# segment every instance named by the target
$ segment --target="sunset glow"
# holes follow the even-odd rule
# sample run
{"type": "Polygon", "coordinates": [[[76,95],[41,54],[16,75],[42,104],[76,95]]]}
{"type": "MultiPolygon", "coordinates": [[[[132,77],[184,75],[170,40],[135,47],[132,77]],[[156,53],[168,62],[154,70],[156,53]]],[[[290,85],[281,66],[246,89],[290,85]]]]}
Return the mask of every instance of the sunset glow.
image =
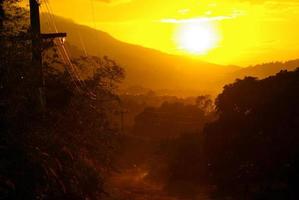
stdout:
{"type": "Polygon", "coordinates": [[[299,60],[299,0],[47,0],[0,0],[0,131],[0,147],[2,156],[0,160],[0,199],[25,200],[29,199],[136,200],[251,200],[265,199],[282,200],[299,200],[299,60]]]}
{"type": "MultiPolygon", "coordinates": [[[[178,55],[197,56],[204,61],[220,64],[232,64],[244,66],[276,60],[287,60],[296,58],[299,50],[299,44],[295,43],[299,33],[299,29],[296,28],[299,17],[298,13],[299,4],[298,0],[278,1],[265,0],[261,1],[253,0],[249,1],[207,0],[197,1],[199,0],[155,0],[151,1],[139,0],[92,0],[88,3],[82,0],[66,0],[62,1],[54,0],[49,0],[55,15],[61,16],[72,20],[77,23],[106,32],[118,40],[128,43],[134,44],[172,54],[178,55]]],[[[45,5],[41,12],[47,12],[45,5]]]]}
{"type": "Polygon", "coordinates": [[[190,53],[195,54],[205,54],[211,49],[215,47],[218,39],[216,33],[215,35],[215,31],[210,28],[210,27],[202,25],[198,23],[196,24],[190,24],[182,26],[178,37],[180,47],[184,50],[190,53]]]}

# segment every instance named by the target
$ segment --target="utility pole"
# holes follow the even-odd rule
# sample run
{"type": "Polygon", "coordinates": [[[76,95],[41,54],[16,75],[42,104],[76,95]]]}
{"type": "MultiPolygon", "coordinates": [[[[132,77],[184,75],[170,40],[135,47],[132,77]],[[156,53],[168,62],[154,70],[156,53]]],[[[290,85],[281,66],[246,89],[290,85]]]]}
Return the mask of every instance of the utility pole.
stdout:
{"type": "Polygon", "coordinates": [[[45,109],[46,104],[45,99],[45,82],[43,73],[42,60],[42,45],[43,39],[51,39],[57,38],[66,37],[66,33],[41,34],[40,16],[39,7],[39,0],[29,0],[30,6],[30,19],[31,29],[32,51],[32,65],[33,69],[32,72],[32,78],[34,82],[34,86],[36,93],[36,103],[38,103],[38,110],[43,112],[45,109]]]}
{"type": "Polygon", "coordinates": [[[123,135],[124,131],[124,114],[125,114],[124,110],[122,110],[120,111],[121,119],[121,132],[123,135]]]}
{"type": "Polygon", "coordinates": [[[35,0],[30,0],[30,20],[31,28],[32,50],[32,67],[33,67],[31,76],[33,80],[34,95],[37,95],[33,98],[36,98],[34,103],[38,103],[37,107],[38,111],[43,111],[45,110],[45,106],[44,81],[43,75],[42,58],[42,49],[41,45],[42,45],[41,33],[40,24],[39,3],[35,0]]]}
{"type": "Polygon", "coordinates": [[[1,32],[3,28],[4,14],[3,1],[5,0],[0,0],[0,30],[1,32]]]}

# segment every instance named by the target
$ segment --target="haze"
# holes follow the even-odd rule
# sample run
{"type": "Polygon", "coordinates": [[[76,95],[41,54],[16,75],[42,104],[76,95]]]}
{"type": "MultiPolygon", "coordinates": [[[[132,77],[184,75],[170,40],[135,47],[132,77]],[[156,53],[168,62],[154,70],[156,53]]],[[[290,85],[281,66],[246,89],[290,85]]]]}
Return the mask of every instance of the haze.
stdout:
{"type": "Polygon", "coordinates": [[[0,0],[0,134],[0,199],[25,200],[29,199],[50,200],[268,200],[299,200],[299,58],[298,22],[299,1],[251,0],[51,0],[0,0]]]}
{"type": "MultiPolygon", "coordinates": [[[[61,1],[55,0],[51,0],[51,4],[53,8],[54,14],[71,19],[78,23],[107,32],[116,38],[122,41],[156,49],[168,53],[185,55],[199,58],[202,60],[219,64],[232,64],[244,66],[252,64],[278,60],[282,61],[296,58],[297,53],[299,49],[299,43],[295,42],[299,31],[296,27],[296,23],[299,19],[298,13],[299,7],[299,1],[295,0],[283,1],[270,1],[256,0],[252,1],[238,0],[231,1],[225,0],[179,0],[175,1],[169,0],[154,0],[150,1],[144,0],[91,0],[87,1],[79,0],[67,0],[61,1]],[[199,43],[209,40],[209,44],[203,44],[203,47],[192,47],[186,48],[187,44],[182,44],[182,34],[189,28],[204,30],[194,43],[199,43]],[[211,35],[212,38],[207,38],[206,34],[211,35]]],[[[190,35],[197,33],[186,33],[190,35]]],[[[42,11],[46,12],[45,7],[42,11]]]]}

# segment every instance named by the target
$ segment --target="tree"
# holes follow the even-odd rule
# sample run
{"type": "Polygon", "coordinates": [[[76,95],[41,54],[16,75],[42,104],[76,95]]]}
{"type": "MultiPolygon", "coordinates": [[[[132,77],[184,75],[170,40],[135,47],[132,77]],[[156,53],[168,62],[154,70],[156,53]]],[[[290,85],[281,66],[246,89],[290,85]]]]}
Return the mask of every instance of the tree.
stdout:
{"type": "Polygon", "coordinates": [[[37,113],[32,108],[34,104],[32,93],[33,88],[31,68],[31,54],[27,51],[31,46],[30,42],[21,38],[26,38],[28,27],[27,19],[28,13],[17,5],[17,1],[6,0],[4,3],[5,17],[1,33],[1,60],[0,73],[1,79],[0,96],[0,116],[0,146],[1,150],[0,173],[0,199],[99,199],[105,194],[104,187],[103,172],[110,169],[113,153],[116,149],[118,138],[117,131],[110,126],[106,106],[112,99],[117,97],[116,91],[119,83],[124,77],[124,71],[113,61],[106,58],[85,57],[76,60],[72,63],[80,65],[79,71],[92,66],[96,66],[96,72],[82,80],[76,79],[66,69],[57,56],[57,49],[51,45],[51,41],[47,42],[47,48],[44,65],[47,69],[45,75],[47,100],[48,104],[47,109],[43,114],[37,113]]]}
{"type": "Polygon", "coordinates": [[[205,122],[206,118],[205,119],[204,111],[199,108],[195,105],[188,105],[180,102],[172,103],[164,102],[160,107],[156,108],[151,107],[145,108],[143,112],[136,116],[135,121],[135,125],[133,129],[133,132],[138,135],[142,135],[147,137],[158,138],[173,138],[177,137],[182,134],[189,133],[199,132],[203,126],[205,122]]]}
{"type": "Polygon", "coordinates": [[[212,184],[217,184],[220,197],[230,196],[234,199],[297,199],[299,195],[296,181],[299,176],[298,172],[299,162],[298,158],[299,154],[299,137],[298,133],[299,127],[299,108],[298,104],[299,98],[298,92],[299,88],[299,70],[292,72],[282,71],[276,75],[262,80],[258,80],[252,77],[248,77],[242,80],[237,80],[235,83],[225,86],[224,91],[217,97],[216,104],[216,108],[219,116],[218,120],[206,126],[205,131],[205,138],[204,149],[206,172],[212,184]]]}
{"type": "Polygon", "coordinates": [[[210,96],[206,95],[201,95],[196,98],[196,104],[201,110],[205,111],[206,114],[208,114],[214,111],[214,107],[212,99],[211,100],[210,96]]]}

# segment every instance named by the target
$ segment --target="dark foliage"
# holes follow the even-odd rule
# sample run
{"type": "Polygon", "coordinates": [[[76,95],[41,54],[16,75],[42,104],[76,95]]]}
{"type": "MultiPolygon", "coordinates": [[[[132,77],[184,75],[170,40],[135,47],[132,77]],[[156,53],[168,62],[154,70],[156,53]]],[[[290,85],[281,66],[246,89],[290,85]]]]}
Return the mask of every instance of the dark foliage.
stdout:
{"type": "Polygon", "coordinates": [[[201,181],[197,178],[202,176],[202,156],[201,135],[195,134],[185,134],[176,139],[171,141],[163,142],[161,146],[162,150],[168,152],[163,161],[166,161],[167,165],[164,170],[166,183],[165,186],[166,191],[167,191],[174,195],[185,196],[191,197],[199,191],[199,187],[201,181]]]}
{"type": "Polygon", "coordinates": [[[0,96],[0,199],[100,199],[105,194],[103,176],[105,172],[110,169],[112,155],[115,150],[118,136],[116,131],[110,127],[107,115],[106,103],[118,98],[115,93],[117,85],[124,75],[123,70],[112,61],[107,58],[82,58],[76,61],[82,69],[96,64],[97,68],[93,75],[83,80],[74,80],[73,76],[64,69],[57,56],[55,48],[51,48],[51,42],[47,43],[47,49],[53,53],[46,52],[44,70],[46,86],[45,90],[47,106],[45,111],[41,113],[36,107],[36,97],[35,92],[36,88],[35,79],[32,75],[31,55],[30,51],[31,47],[30,41],[24,39],[28,33],[27,12],[17,6],[16,1],[4,1],[5,18],[1,31],[0,96]]]}
{"type": "Polygon", "coordinates": [[[171,103],[165,102],[159,108],[149,107],[147,108],[135,118],[135,125],[133,129],[133,133],[137,135],[141,135],[154,138],[173,138],[177,137],[182,134],[186,133],[190,133],[199,132],[204,124],[206,119],[205,112],[201,108],[196,105],[189,105],[178,102],[176,103],[171,103]]]}
{"type": "Polygon", "coordinates": [[[216,184],[218,188],[217,192],[221,197],[228,196],[238,199],[298,199],[299,195],[297,182],[299,177],[298,169],[299,165],[299,137],[298,133],[299,127],[299,70],[292,72],[282,71],[276,75],[262,80],[258,80],[254,78],[248,77],[243,80],[237,80],[235,83],[225,86],[223,93],[219,95],[216,101],[216,105],[219,115],[219,119],[215,122],[208,125],[205,129],[205,138],[204,149],[206,173],[212,184],[216,184]]]}

